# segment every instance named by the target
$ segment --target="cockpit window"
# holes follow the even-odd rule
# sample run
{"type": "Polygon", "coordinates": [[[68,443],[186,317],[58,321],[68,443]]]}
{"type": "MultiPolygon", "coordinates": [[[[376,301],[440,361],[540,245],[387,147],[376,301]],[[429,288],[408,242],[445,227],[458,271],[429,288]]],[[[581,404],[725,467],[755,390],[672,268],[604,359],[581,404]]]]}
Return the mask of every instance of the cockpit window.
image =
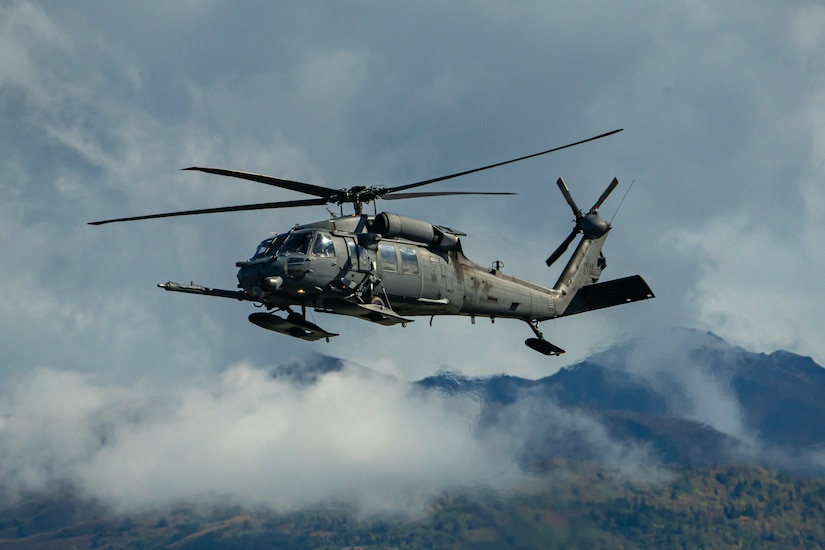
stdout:
{"type": "Polygon", "coordinates": [[[280,249],[279,254],[284,255],[293,252],[297,252],[305,255],[308,252],[309,246],[313,236],[313,232],[302,232],[300,233],[292,233],[280,249]]]}
{"type": "Polygon", "coordinates": [[[259,244],[256,250],[251,259],[257,259],[261,257],[264,257],[267,250],[271,244],[274,238],[270,238],[263,241],[259,244]]]}
{"type": "Polygon", "coordinates": [[[325,257],[333,257],[335,254],[333,242],[330,236],[324,233],[319,233],[315,241],[313,248],[313,255],[325,257]]]}
{"type": "Polygon", "coordinates": [[[274,255],[286,239],[289,234],[281,234],[279,235],[265,240],[260,243],[255,253],[251,259],[257,259],[274,255]]]}

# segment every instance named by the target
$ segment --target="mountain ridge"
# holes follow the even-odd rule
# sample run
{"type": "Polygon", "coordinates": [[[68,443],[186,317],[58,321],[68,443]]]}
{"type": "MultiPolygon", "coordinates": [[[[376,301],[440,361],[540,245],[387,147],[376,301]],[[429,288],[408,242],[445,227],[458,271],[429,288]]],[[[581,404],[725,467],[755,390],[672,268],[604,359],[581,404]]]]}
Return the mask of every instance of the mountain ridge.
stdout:
{"type": "Polygon", "coordinates": [[[770,467],[821,468],[823,461],[816,451],[825,444],[825,402],[819,397],[825,394],[825,370],[811,358],[780,350],[770,353],[756,353],[729,344],[716,335],[689,329],[670,329],[664,334],[634,338],[586,358],[549,376],[534,380],[507,375],[473,378],[453,371],[439,372],[415,383],[420,387],[453,395],[475,395],[489,411],[511,408],[530,400],[534,415],[543,406],[590,413],[598,419],[616,441],[650,446],[663,462],[702,466],[739,462],[753,462],[770,467]]]}
{"type": "MultiPolygon", "coordinates": [[[[601,461],[607,447],[614,450],[629,447],[650,455],[653,462],[694,466],[746,463],[775,468],[820,472],[825,464],[825,399],[825,370],[811,358],[783,350],[766,353],[753,352],[730,344],[713,333],[673,327],[630,338],[538,380],[503,373],[485,377],[470,377],[456,370],[442,370],[409,384],[418,391],[436,392],[446,398],[472,398],[482,407],[477,428],[479,435],[496,430],[507,434],[522,465],[528,467],[561,456],[601,461]]],[[[368,368],[337,358],[317,353],[270,368],[270,377],[306,386],[328,375],[354,369],[364,373],[372,372],[368,368]]]]}

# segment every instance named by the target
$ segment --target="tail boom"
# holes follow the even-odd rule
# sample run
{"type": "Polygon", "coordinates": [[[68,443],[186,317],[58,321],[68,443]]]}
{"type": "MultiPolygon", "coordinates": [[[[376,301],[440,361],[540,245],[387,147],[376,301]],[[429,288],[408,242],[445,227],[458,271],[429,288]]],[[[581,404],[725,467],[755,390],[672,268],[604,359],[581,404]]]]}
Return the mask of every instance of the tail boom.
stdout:
{"type": "Polygon", "coordinates": [[[606,266],[606,260],[601,252],[607,233],[596,239],[583,237],[553,288],[560,293],[556,301],[556,312],[565,312],[570,303],[580,289],[588,285],[592,285],[598,282],[602,271],[606,266]]]}

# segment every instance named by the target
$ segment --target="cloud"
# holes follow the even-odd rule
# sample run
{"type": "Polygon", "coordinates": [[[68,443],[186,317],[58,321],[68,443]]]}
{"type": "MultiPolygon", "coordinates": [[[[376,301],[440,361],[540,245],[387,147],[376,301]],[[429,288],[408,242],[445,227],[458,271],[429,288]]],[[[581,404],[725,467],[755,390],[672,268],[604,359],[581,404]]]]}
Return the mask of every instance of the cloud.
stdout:
{"type": "MultiPolygon", "coordinates": [[[[545,468],[549,458],[558,457],[596,461],[604,467],[612,470],[613,474],[636,482],[658,482],[668,478],[671,474],[661,465],[657,452],[648,445],[618,440],[611,436],[608,429],[592,412],[574,408],[563,408],[545,397],[535,397],[528,393],[521,395],[519,400],[510,406],[488,410],[484,423],[485,436],[515,451],[521,464],[529,470],[545,468]]],[[[564,475],[563,471],[552,469],[544,475],[564,475]]]]}
{"type": "MultiPolygon", "coordinates": [[[[819,447],[803,447],[816,429],[803,424],[792,435],[779,426],[787,426],[787,417],[782,424],[782,415],[777,416],[777,404],[793,400],[804,401],[804,397],[777,394],[776,399],[763,400],[764,393],[777,385],[798,383],[801,371],[799,361],[808,368],[814,364],[809,358],[794,357],[783,352],[766,356],[730,344],[714,334],[694,329],[661,326],[650,330],[588,359],[611,370],[629,374],[634,385],[642,385],[663,401],[664,409],[654,413],[669,417],[690,420],[709,427],[728,437],[716,439],[721,446],[709,452],[711,461],[728,461],[732,463],[754,463],[789,471],[821,473],[825,455],[819,447]]],[[[702,448],[701,444],[695,449],[702,454],[701,459],[706,461],[709,447],[702,448]]],[[[681,444],[692,444],[681,434],[681,444]]]]}
{"type": "Polygon", "coordinates": [[[0,401],[0,477],[18,492],[44,490],[56,482],[72,481],[87,495],[124,510],[168,505],[177,501],[229,501],[248,506],[264,505],[282,510],[334,501],[349,501],[368,511],[416,509],[441,491],[469,486],[500,489],[514,486],[523,478],[509,449],[474,437],[474,427],[480,411],[478,402],[414,389],[406,382],[351,366],[325,375],[310,386],[271,376],[269,371],[241,363],[226,370],[219,378],[198,381],[178,390],[160,393],[143,387],[97,382],[90,376],[38,368],[0,401]]]}
{"type": "MultiPolygon", "coordinates": [[[[70,485],[83,495],[124,513],[172,506],[179,502],[206,504],[217,502],[284,511],[331,503],[348,502],[364,513],[387,512],[418,513],[434,497],[446,491],[470,490],[517,491],[536,483],[530,472],[542,467],[550,455],[594,458],[627,479],[657,481],[668,477],[649,448],[614,440],[600,421],[586,411],[563,409],[553,403],[526,395],[512,406],[502,407],[483,402],[471,394],[449,394],[417,387],[409,382],[345,362],[322,373],[317,362],[332,360],[319,355],[312,363],[298,358],[287,368],[258,368],[248,364],[235,364],[218,376],[204,376],[162,391],[143,384],[123,385],[76,372],[39,368],[8,387],[0,402],[0,481],[8,499],[70,485]]],[[[557,467],[549,475],[565,475],[557,467]]]]}
{"type": "MultiPolygon", "coordinates": [[[[741,216],[726,217],[708,223],[702,231],[674,231],[673,241],[677,249],[697,258],[698,273],[695,291],[690,296],[698,324],[750,349],[769,352],[779,349],[792,349],[818,357],[825,356],[825,347],[818,337],[818,325],[810,322],[820,314],[818,304],[805,289],[813,290],[812,275],[825,269],[825,258],[821,253],[818,236],[823,228],[816,213],[801,212],[786,222],[790,225],[789,232],[780,235],[764,225],[761,218],[751,219],[741,216]]],[[[807,201],[814,204],[823,202],[821,191],[809,188],[807,201]]]]}
{"type": "Polygon", "coordinates": [[[755,437],[745,426],[741,405],[732,384],[737,362],[737,351],[721,339],[698,331],[663,326],[656,329],[651,329],[635,338],[626,355],[619,352],[618,359],[624,365],[614,364],[610,367],[624,369],[645,381],[652,389],[667,400],[668,414],[702,423],[746,443],[755,442],[755,437]]]}

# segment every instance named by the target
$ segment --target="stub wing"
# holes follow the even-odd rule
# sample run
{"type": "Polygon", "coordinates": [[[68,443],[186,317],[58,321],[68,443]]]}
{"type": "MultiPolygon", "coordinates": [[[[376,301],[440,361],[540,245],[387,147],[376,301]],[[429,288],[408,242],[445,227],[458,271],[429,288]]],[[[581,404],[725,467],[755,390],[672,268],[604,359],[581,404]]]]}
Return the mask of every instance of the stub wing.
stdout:
{"type": "Polygon", "coordinates": [[[585,312],[634,302],[653,298],[654,294],[642,277],[638,275],[589,285],[579,289],[561,316],[567,316],[585,312]]]}
{"type": "Polygon", "coordinates": [[[398,324],[405,325],[413,320],[402,317],[390,308],[374,304],[357,303],[341,299],[328,299],[324,301],[324,308],[315,308],[318,311],[361,318],[368,321],[387,326],[398,324]]]}

